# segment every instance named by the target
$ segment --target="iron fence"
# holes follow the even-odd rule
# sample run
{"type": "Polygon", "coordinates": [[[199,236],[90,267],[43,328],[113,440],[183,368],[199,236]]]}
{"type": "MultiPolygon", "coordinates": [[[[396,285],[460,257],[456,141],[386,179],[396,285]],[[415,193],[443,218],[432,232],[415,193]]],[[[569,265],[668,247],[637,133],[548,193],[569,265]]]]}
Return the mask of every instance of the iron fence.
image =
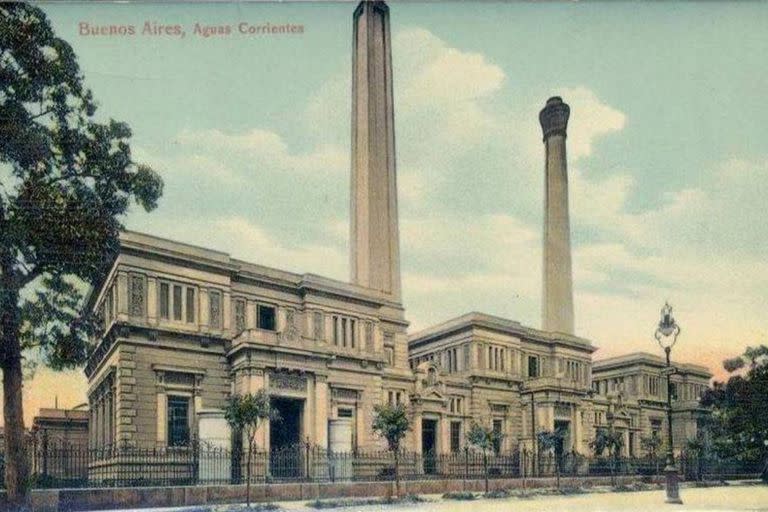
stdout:
{"type": "MultiPolygon", "coordinates": [[[[115,446],[99,449],[53,442],[32,443],[27,449],[34,486],[41,488],[103,487],[237,484],[245,482],[247,478],[256,483],[285,482],[322,482],[393,481],[395,476],[395,457],[390,451],[369,451],[335,452],[305,443],[270,451],[255,450],[250,453],[195,444],[183,447],[141,448],[126,446],[115,446]]],[[[505,453],[484,453],[464,448],[459,452],[443,454],[402,452],[398,458],[399,475],[402,480],[427,479],[471,479],[494,478],[621,476],[651,476],[664,474],[664,459],[656,457],[590,457],[575,453],[558,454],[544,453],[536,457],[530,452],[524,450],[505,453]]],[[[720,460],[683,454],[678,460],[681,473],[687,480],[754,478],[762,472],[763,462],[754,460],[720,460]]],[[[3,465],[3,458],[0,452],[0,471],[3,465]]]]}

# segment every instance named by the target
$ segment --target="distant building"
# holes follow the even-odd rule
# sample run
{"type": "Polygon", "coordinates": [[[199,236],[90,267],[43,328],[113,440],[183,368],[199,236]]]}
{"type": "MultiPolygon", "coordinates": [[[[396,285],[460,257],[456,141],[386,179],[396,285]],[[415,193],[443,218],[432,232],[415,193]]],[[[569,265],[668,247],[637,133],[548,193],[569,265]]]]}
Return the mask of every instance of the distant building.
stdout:
{"type": "MultiPolygon", "coordinates": [[[[634,353],[600,360],[593,362],[593,373],[592,388],[595,394],[595,423],[598,428],[612,427],[624,433],[624,451],[626,455],[638,455],[644,453],[641,446],[641,437],[657,436],[666,444],[667,434],[665,361],[661,356],[644,353],[634,353]]],[[[686,441],[696,437],[702,419],[709,412],[701,406],[699,400],[707,388],[713,374],[703,366],[673,362],[674,372],[671,377],[671,384],[673,419],[673,439],[675,452],[684,449],[686,441]]]]}
{"type": "Polygon", "coordinates": [[[33,420],[30,433],[39,441],[45,437],[50,442],[63,446],[87,448],[88,444],[89,410],[41,408],[33,420]]]}

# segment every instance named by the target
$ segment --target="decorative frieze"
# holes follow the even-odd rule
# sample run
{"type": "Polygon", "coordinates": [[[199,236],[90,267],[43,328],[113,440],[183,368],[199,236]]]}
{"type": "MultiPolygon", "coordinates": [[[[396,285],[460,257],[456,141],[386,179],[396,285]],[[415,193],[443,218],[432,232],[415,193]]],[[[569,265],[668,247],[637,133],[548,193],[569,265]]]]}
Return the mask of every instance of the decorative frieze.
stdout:
{"type": "Polygon", "coordinates": [[[139,275],[131,275],[129,283],[129,315],[133,317],[140,317],[144,316],[145,308],[145,289],[143,276],[139,275]]]}
{"type": "Polygon", "coordinates": [[[271,371],[269,374],[269,384],[270,388],[294,391],[306,391],[307,385],[307,380],[306,376],[293,372],[281,372],[271,371]]]}

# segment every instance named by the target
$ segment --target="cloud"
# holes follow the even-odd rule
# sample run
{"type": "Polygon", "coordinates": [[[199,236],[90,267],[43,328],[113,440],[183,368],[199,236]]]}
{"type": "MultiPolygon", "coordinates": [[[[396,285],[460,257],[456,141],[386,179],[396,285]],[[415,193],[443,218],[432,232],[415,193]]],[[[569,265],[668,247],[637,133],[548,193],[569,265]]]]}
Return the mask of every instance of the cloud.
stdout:
{"type": "Polygon", "coordinates": [[[623,130],[626,123],[626,114],[602,102],[593,91],[583,86],[569,88],[561,88],[559,93],[571,107],[571,114],[568,129],[568,153],[571,160],[577,160],[592,155],[595,141],[609,134],[623,130]]]}

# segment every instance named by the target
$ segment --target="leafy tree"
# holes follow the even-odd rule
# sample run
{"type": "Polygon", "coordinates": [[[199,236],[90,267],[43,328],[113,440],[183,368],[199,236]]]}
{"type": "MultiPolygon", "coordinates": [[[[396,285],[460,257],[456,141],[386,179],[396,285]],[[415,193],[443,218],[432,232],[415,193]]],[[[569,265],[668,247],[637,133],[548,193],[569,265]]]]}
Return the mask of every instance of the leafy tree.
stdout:
{"type": "Polygon", "coordinates": [[[556,485],[557,489],[560,489],[560,455],[562,454],[557,453],[557,447],[560,446],[565,436],[565,432],[561,429],[557,429],[553,431],[542,431],[537,434],[537,439],[539,450],[542,452],[549,453],[554,457],[556,477],[556,485]]]}
{"type": "Polygon", "coordinates": [[[645,453],[654,460],[655,464],[656,474],[659,474],[659,454],[663,443],[661,437],[654,432],[651,436],[644,436],[640,438],[640,444],[645,453]]]}
{"type": "Polygon", "coordinates": [[[489,470],[488,457],[489,453],[497,453],[503,439],[503,434],[491,426],[485,426],[477,422],[473,422],[466,435],[467,442],[472,446],[481,451],[483,459],[485,493],[489,493],[489,470]]]}
{"type": "Polygon", "coordinates": [[[254,394],[234,395],[229,399],[225,409],[225,418],[232,429],[234,435],[242,435],[246,438],[248,449],[246,457],[246,484],[247,506],[250,507],[251,459],[253,451],[256,433],[263,420],[280,421],[278,410],[272,408],[269,395],[262,389],[254,394]]]}
{"type": "Polygon", "coordinates": [[[617,460],[624,443],[623,436],[620,432],[616,431],[612,428],[607,429],[603,428],[599,428],[596,432],[595,437],[589,444],[597,457],[601,457],[603,453],[607,451],[610,459],[609,467],[611,474],[611,483],[615,486],[615,473],[617,460]]]}
{"type": "Polygon", "coordinates": [[[394,457],[395,487],[396,494],[400,496],[399,466],[399,462],[401,443],[407,433],[411,427],[407,411],[403,404],[392,405],[387,404],[376,406],[374,420],[372,426],[373,431],[382,437],[387,441],[388,449],[392,452],[394,457]]]}
{"type": "Polygon", "coordinates": [[[0,8],[0,365],[3,375],[6,457],[5,482],[11,506],[20,506],[26,501],[28,472],[23,441],[22,372],[26,351],[36,351],[36,356],[55,369],[77,366],[86,360],[90,338],[98,324],[91,315],[81,313],[84,286],[95,283],[106,274],[118,251],[121,220],[133,200],[148,211],[154,209],[162,192],[162,182],[153,170],[132,160],[129,142],[131,132],[127,124],[113,120],[99,122],[95,116],[97,108],[91,91],[87,89],[71,45],[56,36],[43,10],[26,3],[1,3],[0,8]]]}
{"type": "MultiPolygon", "coordinates": [[[[711,419],[706,428],[708,437],[711,441],[711,449],[718,458],[731,458],[750,461],[761,460],[768,466],[768,346],[760,345],[756,347],[748,347],[741,356],[724,361],[723,366],[731,375],[726,383],[716,381],[700,400],[703,406],[711,408],[711,419]]],[[[768,476],[764,469],[762,477],[768,481],[768,476]]]]}

